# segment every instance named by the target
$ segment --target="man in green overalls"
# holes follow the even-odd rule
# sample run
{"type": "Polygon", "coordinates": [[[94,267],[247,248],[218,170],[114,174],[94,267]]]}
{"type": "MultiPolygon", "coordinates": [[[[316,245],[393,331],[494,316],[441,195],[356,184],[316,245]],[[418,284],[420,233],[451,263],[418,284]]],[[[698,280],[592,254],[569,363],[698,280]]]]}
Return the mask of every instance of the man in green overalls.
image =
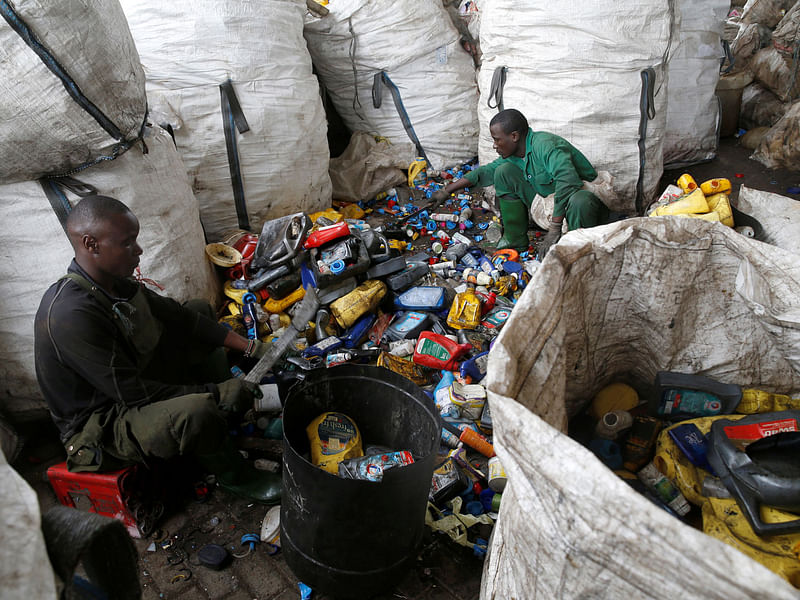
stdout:
{"type": "Polygon", "coordinates": [[[257,359],[265,353],[267,346],[256,340],[249,340],[218,324],[211,306],[205,301],[182,304],[153,292],[131,278],[143,249],[138,245],[139,222],[126,206],[114,198],[92,195],[81,200],[71,211],[65,225],[75,256],[66,274],[45,292],[35,319],[35,356],[37,379],[67,452],[67,467],[72,471],[104,471],[155,458],[166,459],[180,455],[194,455],[206,470],[216,475],[217,483],[229,492],[267,504],[280,502],[280,476],[259,471],[244,460],[228,438],[228,415],[251,408],[256,390],[246,387],[240,379],[232,378],[223,346],[257,359]]]}
{"type": "Polygon", "coordinates": [[[522,113],[514,109],[506,109],[494,116],[490,123],[490,132],[500,158],[479,167],[434,194],[434,200],[443,200],[455,191],[469,187],[494,185],[502,219],[504,233],[497,245],[497,249],[513,248],[523,250],[528,248],[529,242],[527,234],[529,209],[537,193],[543,197],[554,194],[554,208],[547,233],[539,244],[539,258],[543,259],[550,247],[560,239],[565,217],[570,231],[606,223],[609,211],[599,198],[583,188],[583,182],[595,180],[597,172],[583,154],[564,139],[552,133],[533,131],[522,113]]]}

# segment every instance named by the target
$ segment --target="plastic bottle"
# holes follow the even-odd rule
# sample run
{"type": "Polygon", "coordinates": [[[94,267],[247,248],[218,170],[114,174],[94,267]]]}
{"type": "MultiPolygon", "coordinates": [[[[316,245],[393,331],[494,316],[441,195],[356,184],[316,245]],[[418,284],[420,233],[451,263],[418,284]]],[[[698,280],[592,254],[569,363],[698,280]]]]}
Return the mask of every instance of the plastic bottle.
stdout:
{"type": "Polygon", "coordinates": [[[447,319],[447,324],[454,329],[474,329],[479,325],[481,314],[481,299],[475,292],[474,288],[471,286],[464,292],[457,294],[451,306],[447,319]]]}
{"type": "Polygon", "coordinates": [[[502,236],[502,227],[496,222],[492,221],[489,225],[485,231],[485,237],[488,242],[492,244],[496,244],[502,236]]]}
{"type": "Polygon", "coordinates": [[[445,292],[444,288],[437,286],[416,286],[407,290],[395,298],[394,303],[395,308],[407,310],[430,311],[439,311],[444,307],[445,297],[445,292]]]}
{"type": "Polygon", "coordinates": [[[256,311],[257,299],[255,294],[249,292],[242,297],[243,303],[243,307],[242,312],[244,324],[248,339],[254,340],[258,338],[258,321],[256,311]]]}
{"type": "Polygon", "coordinates": [[[408,187],[414,187],[425,184],[427,180],[427,161],[422,157],[417,157],[410,165],[408,171],[408,187]]]}
{"type": "Polygon", "coordinates": [[[420,365],[436,369],[455,370],[459,359],[472,349],[472,344],[460,344],[442,335],[429,331],[425,331],[420,334],[413,356],[413,362],[420,365]]]}
{"type": "Polygon", "coordinates": [[[680,176],[677,181],[677,185],[683,190],[684,194],[688,194],[699,188],[698,185],[690,174],[686,173],[680,176]]]}
{"type": "Polygon", "coordinates": [[[595,428],[595,433],[598,437],[606,439],[614,440],[624,431],[630,428],[633,423],[633,417],[629,412],[621,410],[615,410],[607,413],[602,417],[595,428]]]}
{"type": "Polygon", "coordinates": [[[714,178],[706,181],[699,185],[703,193],[707,196],[719,193],[725,193],[729,194],[731,191],[731,183],[729,179],[723,178],[714,178]]]}
{"type": "Polygon", "coordinates": [[[656,493],[659,499],[681,516],[685,515],[690,511],[690,506],[688,502],[681,492],[660,472],[652,462],[650,462],[636,474],[643,484],[656,493]]]}
{"type": "Polygon", "coordinates": [[[379,280],[367,280],[352,291],[331,303],[329,307],[331,313],[341,327],[348,328],[355,323],[358,318],[370,311],[374,311],[386,293],[387,289],[386,284],[379,280]]]}
{"type": "Polygon", "coordinates": [[[346,222],[342,221],[338,223],[318,229],[310,234],[304,242],[304,248],[308,249],[320,246],[331,241],[350,234],[349,226],[346,222]]]}

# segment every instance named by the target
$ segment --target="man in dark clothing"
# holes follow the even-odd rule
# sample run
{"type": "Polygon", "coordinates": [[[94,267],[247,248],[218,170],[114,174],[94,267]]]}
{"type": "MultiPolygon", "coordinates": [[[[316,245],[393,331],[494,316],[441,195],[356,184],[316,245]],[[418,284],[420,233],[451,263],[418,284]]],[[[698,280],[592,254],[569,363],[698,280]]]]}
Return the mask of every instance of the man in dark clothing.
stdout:
{"type": "Polygon", "coordinates": [[[73,471],[101,471],[154,458],[194,455],[216,478],[221,487],[236,494],[268,504],[280,501],[280,476],[254,470],[233,447],[228,437],[227,414],[247,409],[257,392],[230,375],[223,346],[257,359],[265,353],[266,345],[245,338],[215,322],[213,310],[206,302],[183,305],[149,290],[131,278],[143,249],[137,244],[139,222],[124,204],[110,197],[92,196],[82,199],[69,214],[66,225],[75,256],[66,274],[45,292],[35,319],[35,357],[38,382],[66,449],[68,468],[73,471]]]}
{"type": "Polygon", "coordinates": [[[539,255],[542,260],[549,248],[559,240],[565,217],[570,230],[594,226],[605,223],[608,218],[608,210],[601,200],[583,187],[583,181],[593,181],[597,176],[595,169],[582,153],[561,137],[551,133],[533,131],[520,111],[508,108],[494,116],[490,123],[490,132],[499,158],[470,172],[463,178],[451,183],[434,195],[435,200],[447,198],[452,192],[472,186],[488,187],[494,184],[503,223],[504,233],[497,245],[498,249],[510,248],[527,249],[529,242],[527,235],[528,213],[536,194],[544,197],[554,193],[554,208],[547,234],[539,244],[539,255]]]}

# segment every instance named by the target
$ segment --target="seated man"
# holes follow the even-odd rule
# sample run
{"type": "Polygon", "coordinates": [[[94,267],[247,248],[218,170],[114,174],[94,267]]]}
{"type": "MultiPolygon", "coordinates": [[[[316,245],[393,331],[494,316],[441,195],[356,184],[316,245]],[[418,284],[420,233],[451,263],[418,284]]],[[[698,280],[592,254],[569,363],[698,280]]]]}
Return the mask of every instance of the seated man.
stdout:
{"type": "Polygon", "coordinates": [[[143,249],[137,244],[139,221],[119,200],[103,196],[91,196],[81,199],[67,217],[66,228],[75,256],[66,274],[45,292],[35,318],[35,362],[38,382],[67,451],[67,467],[72,471],[95,471],[115,469],[155,457],[167,459],[178,455],[194,455],[205,469],[216,475],[219,486],[233,493],[267,504],[279,502],[281,484],[279,475],[258,471],[245,461],[229,440],[226,414],[251,407],[254,393],[239,379],[231,377],[223,346],[259,359],[266,351],[266,345],[240,336],[216,322],[212,307],[201,300],[206,315],[151,291],[131,278],[143,249]]]}
{"type": "Polygon", "coordinates": [[[554,193],[555,203],[548,232],[539,245],[539,258],[543,259],[548,249],[561,238],[562,223],[565,216],[570,230],[604,224],[608,218],[608,209],[594,194],[582,188],[584,181],[593,181],[598,175],[588,160],[568,142],[555,134],[533,131],[520,111],[507,108],[494,116],[490,123],[490,132],[499,158],[468,173],[463,177],[449,184],[432,197],[436,200],[444,199],[457,190],[477,186],[486,187],[494,185],[503,223],[504,233],[497,245],[497,249],[511,248],[525,250],[529,244],[527,233],[529,208],[537,193],[543,197],[554,193]]]}

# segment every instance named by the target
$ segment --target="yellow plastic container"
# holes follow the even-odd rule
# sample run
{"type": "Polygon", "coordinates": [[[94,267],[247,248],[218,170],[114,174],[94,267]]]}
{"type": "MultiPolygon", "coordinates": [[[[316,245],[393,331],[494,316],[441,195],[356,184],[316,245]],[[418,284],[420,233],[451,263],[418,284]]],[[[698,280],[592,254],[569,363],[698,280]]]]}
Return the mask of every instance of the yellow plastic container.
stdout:
{"type": "Polygon", "coordinates": [[[223,292],[225,296],[233,300],[240,305],[243,304],[242,299],[245,294],[248,293],[248,289],[238,289],[233,287],[233,282],[229,280],[224,283],[223,288],[223,292]]]}
{"type": "Polygon", "coordinates": [[[328,208],[328,209],[310,214],[309,218],[312,224],[315,224],[320,217],[324,217],[336,223],[340,222],[344,218],[341,213],[332,208],[328,208]]]}
{"type": "Polygon", "coordinates": [[[336,300],[330,304],[330,312],[342,328],[348,328],[360,317],[369,311],[375,310],[387,291],[387,285],[382,280],[367,280],[349,293],[336,300]]]}
{"type": "Polygon", "coordinates": [[[728,193],[720,192],[707,197],[706,199],[711,210],[715,213],[719,215],[720,222],[729,227],[734,227],[733,215],[728,193]]]}
{"type": "Polygon", "coordinates": [[[270,298],[265,301],[263,305],[266,312],[276,314],[285,312],[287,308],[303,298],[305,294],[305,289],[301,286],[290,294],[279,300],[277,300],[270,298]]]}
{"type": "Polygon", "coordinates": [[[693,192],[699,187],[691,175],[687,173],[680,176],[677,181],[677,185],[682,189],[685,194],[689,194],[693,192]]]}
{"type": "Polygon", "coordinates": [[[707,196],[719,193],[731,194],[731,183],[729,179],[723,178],[716,178],[703,182],[700,186],[701,191],[707,196]]]}
{"type": "Polygon", "coordinates": [[[709,222],[721,222],[719,214],[713,211],[707,213],[693,214],[684,214],[676,215],[674,216],[682,217],[695,218],[708,221],[709,222]]]}
{"type": "Polygon", "coordinates": [[[408,171],[408,186],[411,187],[425,183],[427,179],[427,163],[423,157],[417,157],[415,161],[410,164],[408,171]]]}
{"type": "Polygon", "coordinates": [[[658,208],[651,213],[650,216],[659,216],[678,215],[707,213],[711,210],[701,190],[697,187],[695,190],[676,201],[667,205],[658,208]]]}
{"type": "Polygon", "coordinates": [[[354,203],[348,203],[340,208],[340,212],[342,216],[346,219],[360,219],[365,216],[365,212],[358,204],[354,203]]]}
{"type": "Polygon", "coordinates": [[[475,293],[474,288],[470,287],[464,292],[457,294],[451,306],[447,319],[447,324],[454,329],[474,329],[479,325],[481,314],[481,300],[475,293]]]}
{"type": "Polygon", "coordinates": [[[306,430],[310,445],[310,453],[313,464],[333,474],[338,474],[338,464],[344,460],[363,456],[363,450],[360,432],[355,422],[344,414],[333,412],[327,412],[320,415],[309,424],[306,430]]]}
{"type": "Polygon", "coordinates": [[[638,394],[635,389],[628,385],[623,383],[612,383],[599,391],[593,400],[589,410],[590,415],[597,420],[601,419],[606,413],[615,410],[623,410],[628,411],[639,405],[639,399],[638,394]]]}
{"type": "Polygon", "coordinates": [[[800,409],[800,398],[794,399],[787,395],[772,393],[761,390],[753,389],[744,389],[742,392],[742,399],[735,410],[737,413],[748,414],[800,409]]]}

